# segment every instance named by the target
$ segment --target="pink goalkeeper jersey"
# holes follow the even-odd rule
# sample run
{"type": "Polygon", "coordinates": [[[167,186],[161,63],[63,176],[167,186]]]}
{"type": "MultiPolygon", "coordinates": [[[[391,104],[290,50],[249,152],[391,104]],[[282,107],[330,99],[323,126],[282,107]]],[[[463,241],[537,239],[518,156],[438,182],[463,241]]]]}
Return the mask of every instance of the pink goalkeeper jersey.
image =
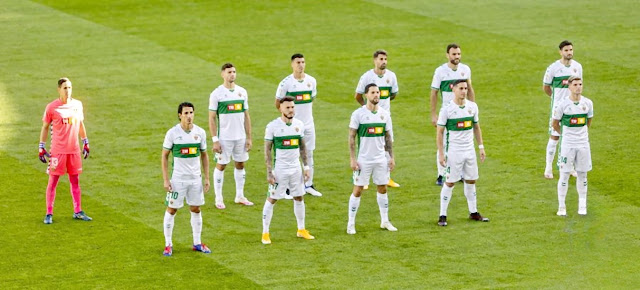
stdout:
{"type": "Polygon", "coordinates": [[[51,146],[51,152],[54,154],[68,154],[79,153],[80,151],[79,140],[78,142],[80,125],[84,118],[82,103],[78,100],[69,98],[67,105],[63,103],[59,98],[47,105],[43,118],[43,122],[51,123],[52,127],[51,146]]]}

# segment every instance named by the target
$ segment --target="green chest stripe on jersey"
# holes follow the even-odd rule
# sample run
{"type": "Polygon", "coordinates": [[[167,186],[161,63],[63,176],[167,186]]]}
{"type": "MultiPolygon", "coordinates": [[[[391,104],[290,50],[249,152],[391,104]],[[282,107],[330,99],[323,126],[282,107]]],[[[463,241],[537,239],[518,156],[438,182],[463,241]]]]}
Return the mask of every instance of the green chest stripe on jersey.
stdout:
{"type": "Polygon", "coordinates": [[[391,97],[391,88],[393,87],[381,87],[383,86],[379,87],[380,93],[380,99],[387,99],[391,97]]]}
{"type": "Polygon", "coordinates": [[[360,124],[358,130],[358,136],[361,137],[380,137],[385,136],[386,128],[386,123],[368,123],[366,124],[360,124]]]}
{"type": "Polygon", "coordinates": [[[455,119],[448,119],[447,122],[446,126],[447,130],[452,131],[462,131],[469,130],[473,128],[474,121],[473,120],[473,116],[469,116],[471,117],[467,117],[455,119]]]}
{"type": "Polygon", "coordinates": [[[551,87],[554,88],[568,88],[568,80],[570,77],[570,75],[566,75],[568,76],[564,76],[554,77],[552,81],[551,87]]]}
{"type": "Polygon", "coordinates": [[[313,100],[312,95],[312,91],[297,91],[295,92],[288,92],[287,91],[286,96],[290,96],[294,98],[294,103],[296,104],[300,104],[311,103],[313,100]]]}
{"type": "Polygon", "coordinates": [[[238,99],[240,100],[235,100],[219,102],[218,105],[217,113],[220,114],[224,114],[241,113],[245,111],[244,104],[244,100],[238,99]]]}
{"type": "Polygon", "coordinates": [[[573,115],[563,115],[561,121],[561,122],[563,126],[572,127],[582,127],[586,125],[588,117],[587,114],[577,114],[573,115]]]}
{"type": "Polygon", "coordinates": [[[178,158],[189,158],[196,157],[200,156],[200,143],[190,143],[186,144],[174,144],[171,150],[172,150],[173,157],[178,158]]]}
{"type": "Polygon", "coordinates": [[[452,87],[453,89],[453,83],[459,79],[453,79],[451,80],[445,80],[441,81],[440,87],[440,91],[443,92],[453,92],[452,87]]]}
{"type": "Polygon", "coordinates": [[[275,149],[298,149],[301,140],[301,136],[299,135],[290,135],[288,136],[274,136],[274,140],[273,141],[275,149]]]}

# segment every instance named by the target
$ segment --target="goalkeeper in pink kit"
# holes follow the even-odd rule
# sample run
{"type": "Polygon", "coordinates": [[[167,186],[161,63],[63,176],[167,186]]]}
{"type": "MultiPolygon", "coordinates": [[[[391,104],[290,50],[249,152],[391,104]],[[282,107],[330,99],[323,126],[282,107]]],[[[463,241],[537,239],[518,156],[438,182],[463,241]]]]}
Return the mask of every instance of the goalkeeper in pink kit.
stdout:
{"type": "Polygon", "coordinates": [[[44,220],[44,224],[52,224],[53,208],[57,185],[61,176],[68,172],[74,209],[73,218],[86,221],[92,221],[90,217],[85,214],[81,207],[81,192],[79,184],[79,175],[82,171],[82,158],[78,138],[82,139],[83,144],[82,153],[85,159],[89,156],[89,143],[83,121],[84,119],[82,103],[78,100],[72,98],[72,82],[67,78],[60,78],[58,82],[58,88],[59,98],[48,104],[43,117],[43,123],[40,135],[39,152],[39,160],[47,164],[47,157],[50,157],[47,171],[49,178],[46,190],[46,202],[47,212],[44,220]],[[51,154],[47,152],[45,148],[50,126],[51,128],[51,154]]]}

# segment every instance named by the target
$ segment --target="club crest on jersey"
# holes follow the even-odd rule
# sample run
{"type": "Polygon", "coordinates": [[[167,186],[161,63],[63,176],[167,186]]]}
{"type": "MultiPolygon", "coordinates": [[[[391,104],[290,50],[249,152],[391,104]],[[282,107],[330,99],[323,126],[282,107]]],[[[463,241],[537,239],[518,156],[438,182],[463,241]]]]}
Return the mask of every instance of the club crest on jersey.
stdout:
{"type": "Polygon", "coordinates": [[[390,79],[388,77],[386,80],[387,85],[388,84],[390,83],[390,79]]]}
{"type": "Polygon", "coordinates": [[[583,104],[582,109],[583,111],[587,111],[587,107],[584,105],[583,104]]]}
{"type": "Polygon", "coordinates": [[[227,110],[232,111],[241,111],[242,109],[242,104],[231,104],[227,106],[227,110]]]}
{"type": "Polygon", "coordinates": [[[295,127],[295,131],[298,132],[299,132],[300,128],[299,130],[299,127],[295,127]]]}
{"type": "Polygon", "coordinates": [[[369,134],[382,134],[383,132],[383,127],[369,127],[367,130],[369,134]]]}
{"type": "Polygon", "coordinates": [[[282,145],[285,146],[297,146],[299,144],[299,140],[297,139],[286,139],[282,141],[282,145]]]}
{"type": "Polygon", "coordinates": [[[196,154],[197,152],[197,148],[195,147],[189,147],[185,148],[181,148],[180,150],[180,153],[184,155],[189,155],[196,154]]]}
{"type": "Polygon", "coordinates": [[[460,121],[458,122],[457,123],[457,128],[470,128],[472,126],[472,122],[470,121],[460,121]]]}
{"type": "Polygon", "coordinates": [[[470,114],[472,114],[472,111],[470,107],[468,110],[469,115],[470,114]]]}
{"type": "Polygon", "coordinates": [[[570,124],[575,125],[582,125],[586,123],[586,118],[584,117],[575,117],[570,119],[570,124]]]}
{"type": "Polygon", "coordinates": [[[311,88],[311,84],[309,83],[307,83],[307,87],[310,88],[311,88]]]}
{"type": "Polygon", "coordinates": [[[462,71],[461,76],[464,77],[465,75],[464,71],[463,73],[462,71]]]}
{"type": "Polygon", "coordinates": [[[199,135],[194,135],[194,140],[198,141],[200,137],[199,135]]]}
{"type": "Polygon", "coordinates": [[[383,120],[384,120],[384,116],[380,116],[380,119],[383,120]]]}
{"type": "Polygon", "coordinates": [[[299,95],[296,95],[296,100],[299,101],[303,101],[310,100],[311,98],[310,94],[303,94],[299,95]]]}

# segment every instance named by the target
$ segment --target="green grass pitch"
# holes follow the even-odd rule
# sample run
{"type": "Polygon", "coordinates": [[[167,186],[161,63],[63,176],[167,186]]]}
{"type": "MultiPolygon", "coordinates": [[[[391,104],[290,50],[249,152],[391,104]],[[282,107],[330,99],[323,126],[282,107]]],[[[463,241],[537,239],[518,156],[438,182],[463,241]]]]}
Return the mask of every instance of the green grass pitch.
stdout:
{"type": "Polygon", "coordinates": [[[0,251],[0,288],[157,288],[169,286],[211,288],[638,288],[640,251],[640,167],[637,123],[640,70],[639,12],[632,1],[613,0],[561,1],[429,1],[411,0],[329,1],[206,1],[124,0],[104,1],[4,0],[0,5],[0,251]],[[161,145],[166,130],[177,123],[175,111],[178,103],[187,100],[196,105],[196,124],[207,129],[208,94],[221,83],[219,66],[232,61],[238,70],[238,83],[250,92],[254,147],[248,164],[246,194],[257,206],[245,208],[229,203],[233,194],[233,176],[227,171],[225,189],[228,209],[215,210],[212,190],[207,194],[203,214],[203,241],[213,249],[211,256],[191,252],[191,231],[186,208],[178,212],[174,234],[174,257],[163,258],[162,216],[165,207],[160,166],[161,145]],[[317,239],[309,242],[295,237],[295,220],[290,202],[277,203],[271,228],[273,245],[260,244],[261,212],[266,190],[262,140],[266,123],[278,116],[272,102],[278,82],[291,72],[289,56],[297,51],[306,55],[307,72],[318,80],[318,97],[314,107],[317,134],[316,183],[324,198],[307,197],[307,227],[317,239]],[[481,166],[477,190],[479,210],[491,219],[490,223],[469,222],[461,186],[455,187],[446,229],[437,227],[439,188],[435,186],[435,130],[429,123],[428,91],[434,69],[445,61],[445,46],[452,41],[462,45],[462,61],[471,66],[488,158],[481,166]],[[358,107],[352,96],[360,74],[373,67],[371,53],[380,47],[389,51],[389,68],[397,74],[401,91],[392,105],[397,169],[391,175],[403,187],[390,190],[390,216],[399,232],[381,231],[374,191],[365,191],[358,216],[358,235],[346,235],[347,203],[351,190],[347,138],[349,114],[358,107]],[[575,57],[584,66],[585,94],[595,102],[595,117],[590,132],[594,169],[589,174],[589,216],[577,217],[577,195],[572,177],[567,200],[569,217],[556,217],[556,182],[542,178],[549,102],[540,88],[545,68],[559,57],[556,45],[565,38],[574,41],[575,57]],[[72,78],[75,96],[83,101],[92,152],[81,178],[84,210],[95,219],[89,223],[74,221],[66,176],[59,185],[53,225],[44,225],[46,174],[35,154],[44,106],[56,97],[55,81],[64,75],[72,78]]]}

